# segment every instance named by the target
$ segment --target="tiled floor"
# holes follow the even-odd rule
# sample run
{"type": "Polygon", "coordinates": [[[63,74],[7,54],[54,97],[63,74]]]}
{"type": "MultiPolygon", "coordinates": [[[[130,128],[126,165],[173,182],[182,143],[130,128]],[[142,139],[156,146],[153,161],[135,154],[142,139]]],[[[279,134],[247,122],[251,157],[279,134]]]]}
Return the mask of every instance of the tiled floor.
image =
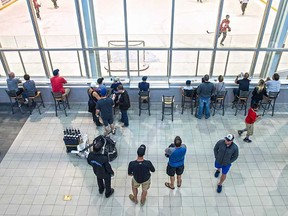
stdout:
{"type": "Polygon", "coordinates": [[[63,139],[63,128],[68,127],[78,128],[83,132],[88,134],[90,141],[99,134],[103,133],[103,128],[98,130],[94,125],[87,110],[86,104],[72,104],[72,110],[68,112],[68,118],[62,113],[56,118],[51,105],[44,109],[45,113],[40,115],[35,110],[23,127],[0,165],[0,215],[118,215],[161,215],[165,216],[184,215],[199,215],[203,216],[220,215],[243,215],[247,216],[260,215],[288,215],[288,143],[287,106],[279,106],[274,117],[266,115],[256,124],[255,133],[250,144],[245,143],[237,135],[235,141],[240,149],[240,157],[233,165],[225,183],[221,194],[216,194],[217,179],[214,178],[214,166],[213,148],[216,142],[228,133],[236,133],[238,129],[244,127],[244,114],[234,116],[229,106],[223,118],[219,113],[207,120],[198,120],[186,110],[182,116],[178,105],[173,123],[168,115],[161,122],[161,115],[160,106],[154,106],[149,117],[144,110],[139,118],[136,104],[129,112],[130,124],[129,128],[118,128],[116,135],[112,137],[117,141],[118,157],[112,164],[115,174],[111,185],[115,188],[115,194],[110,198],[106,199],[103,195],[99,195],[93,171],[86,161],[72,154],[66,154],[63,139]],[[144,207],[136,206],[127,197],[131,193],[130,178],[127,174],[127,168],[129,161],[136,158],[136,149],[142,143],[147,145],[146,158],[154,163],[156,170],[152,175],[152,184],[148,194],[147,202],[144,207]],[[165,173],[167,159],[164,155],[164,150],[173,140],[176,135],[181,136],[188,149],[182,187],[172,191],[165,187],[163,183],[169,179],[165,173]],[[64,201],[63,196],[68,194],[72,195],[72,201],[64,201]]]}

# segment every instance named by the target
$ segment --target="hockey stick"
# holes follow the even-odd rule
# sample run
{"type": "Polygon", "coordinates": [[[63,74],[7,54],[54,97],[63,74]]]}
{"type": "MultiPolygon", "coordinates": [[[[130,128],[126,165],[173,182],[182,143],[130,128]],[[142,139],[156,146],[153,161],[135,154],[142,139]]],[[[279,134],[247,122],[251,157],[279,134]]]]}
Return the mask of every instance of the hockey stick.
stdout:
{"type": "Polygon", "coordinates": [[[206,30],[207,34],[211,34],[216,32],[209,32],[208,30],[207,31],[206,30]]]}

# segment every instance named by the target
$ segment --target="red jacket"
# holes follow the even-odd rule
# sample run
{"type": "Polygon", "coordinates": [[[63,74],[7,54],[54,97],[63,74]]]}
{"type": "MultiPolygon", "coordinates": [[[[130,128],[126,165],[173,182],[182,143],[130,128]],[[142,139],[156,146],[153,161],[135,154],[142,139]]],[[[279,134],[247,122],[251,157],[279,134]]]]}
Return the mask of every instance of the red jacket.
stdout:
{"type": "Polygon", "coordinates": [[[230,20],[226,19],[223,19],[220,25],[220,32],[227,32],[228,29],[230,29],[229,24],[230,24],[230,20]]]}
{"type": "Polygon", "coordinates": [[[50,79],[52,87],[52,91],[55,92],[61,92],[63,95],[65,92],[63,85],[64,84],[68,82],[62,77],[60,76],[55,76],[50,79]]]}
{"type": "Polygon", "coordinates": [[[33,0],[34,8],[37,9],[42,6],[40,4],[39,5],[37,1],[38,0],[33,0]]]}
{"type": "Polygon", "coordinates": [[[248,113],[248,114],[245,119],[245,121],[247,124],[251,124],[255,123],[255,122],[257,118],[257,113],[251,108],[249,108],[248,113]]]}

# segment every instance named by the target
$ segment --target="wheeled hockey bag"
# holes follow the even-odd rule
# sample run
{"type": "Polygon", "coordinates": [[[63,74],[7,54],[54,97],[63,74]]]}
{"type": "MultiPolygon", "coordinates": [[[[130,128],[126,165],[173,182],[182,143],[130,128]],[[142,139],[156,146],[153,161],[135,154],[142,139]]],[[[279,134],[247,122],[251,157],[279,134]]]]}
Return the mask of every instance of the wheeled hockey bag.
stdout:
{"type": "Polygon", "coordinates": [[[116,142],[109,137],[107,136],[99,135],[93,140],[93,144],[99,146],[99,144],[100,142],[102,146],[101,153],[107,156],[109,161],[110,162],[117,158],[118,155],[116,146],[116,142]]]}

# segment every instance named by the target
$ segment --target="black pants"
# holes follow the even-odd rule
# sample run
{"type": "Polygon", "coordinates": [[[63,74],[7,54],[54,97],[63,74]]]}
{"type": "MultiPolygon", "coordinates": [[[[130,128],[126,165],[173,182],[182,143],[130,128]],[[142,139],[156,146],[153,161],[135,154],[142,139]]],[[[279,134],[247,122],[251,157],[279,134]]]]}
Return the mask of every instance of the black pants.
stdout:
{"type": "Polygon", "coordinates": [[[223,35],[222,39],[220,43],[223,43],[227,35],[227,32],[222,32],[220,30],[218,37],[218,39],[221,35],[221,32],[223,35]]]}
{"type": "Polygon", "coordinates": [[[243,14],[245,11],[248,3],[242,3],[242,5],[241,7],[243,14]]]}
{"type": "Polygon", "coordinates": [[[99,191],[100,193],[104,191],[105,188],[105,195],[110,195],[111,191],[111,176],[108,177],[103,179],[101,179],[97,177],[97,181],[99,189],[99,191]]]}

